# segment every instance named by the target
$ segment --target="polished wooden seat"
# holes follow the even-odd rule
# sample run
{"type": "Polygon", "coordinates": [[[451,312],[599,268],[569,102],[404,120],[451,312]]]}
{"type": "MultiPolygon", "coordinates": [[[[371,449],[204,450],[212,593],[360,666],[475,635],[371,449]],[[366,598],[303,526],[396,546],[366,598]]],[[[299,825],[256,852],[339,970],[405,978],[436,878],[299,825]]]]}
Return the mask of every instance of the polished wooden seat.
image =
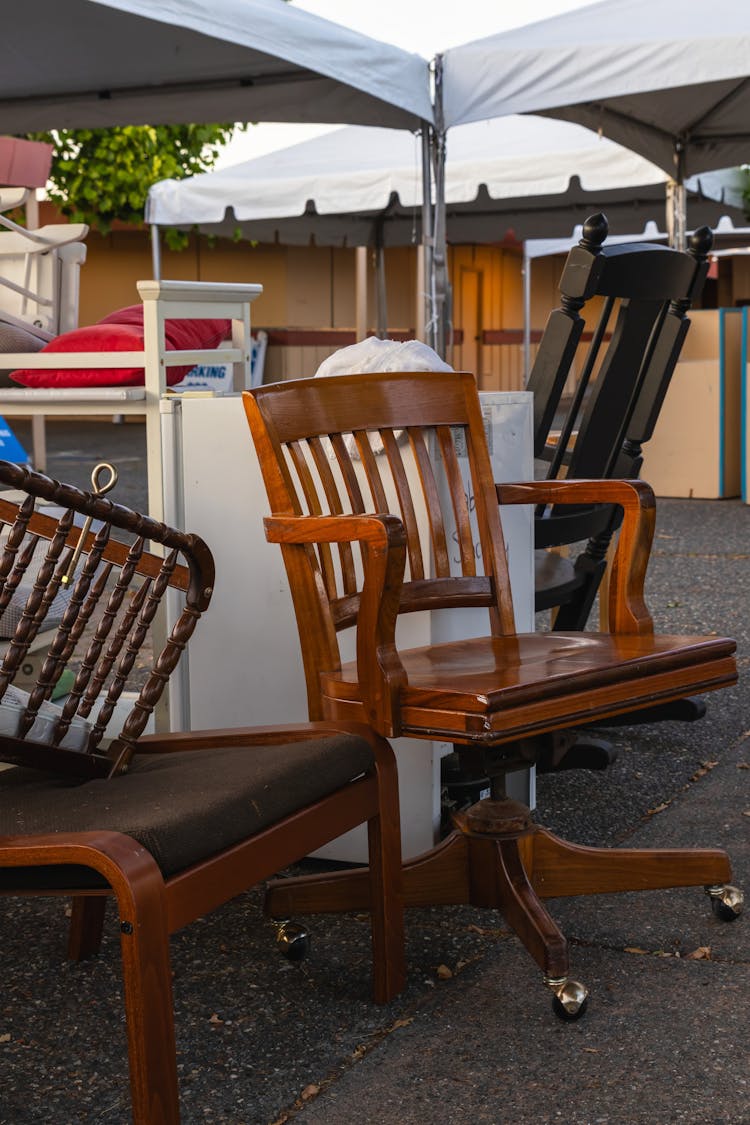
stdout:
{"type": "Polygon", "coordinates": [[[172,1125],[180,1120],[168,936],[355,826],[367,824],[372,888],[367,894],[372,920],[374,997],[384,1003],[402,988],[405,977],[397,776],[391,747],[368,726],[332,721],[274,727],[145,734],[147,723],[214,588],[214,563],[204,541],[115,504],[0,461],[0,484],[15,491],[0,496],[0,636],[12,614],[0,676],[0,758],[13,766],[0,770],[0,896],[60,895],[74,899],[68,955],[76,960],[99,950],[107,898],[114,898],[121,941],[133,1119],[139,1125],[172,1125]],[[16,688],[32,643],[45,638],[37,676],[24,692],[16,688]],[[161,649],[154,642],[167,597],[171,615],[161,649]],[[50,696],[72,670],[69,692],[54,705],[50,696]],[[146,541],[163,546],[163,557],[145,549],[146,541]],[[35,500],[52,505],[36,512],[35,500]]]}
{"type": "MultiPolygon", "coordinates": [[[[436,738],[479,737],[477,716],[481,716],[481,735],[494,739],[508,730],[515,736],[541,728],[548,730],[556,712],[589,721],[600,712],[609,717],[618,706],[629,706],[632,682],[648,675],[653,699],[671,697],[681,681],[703,691],[735,681],[734,642],[723,639],[694,637],[610,635],[559,633],[476,639],[433,645],[400,653],[406,680],[399,699],[402,734],[418,734],[428,724],[436,738]],[[539,717],[539,682],[544,682],[546,707],[539,717]],[[705,676],[702,680],[698,668],[703,667],[705,676]]],[[[337,674],[321,674],[321,693],[325,711],[365,718],[365,705],[361,697],[356,663],[346,663],[337,674]]]]}
{"type": "MultiPolygon", "coordinates": [[[[468,775],[491,777],[492,796],[455,817],[455,832],[433,851],[404,864],[405,904],[469,903],[500,907],[542,969],[563,1014],[580,1013],[584,991],[568,978],[568,946],[540,900],[558,895],[702,884],[716,888],[731,877],[727,855],[715,850],[644,851],[577,848],[534,825],[527,808],[505,797],[505,774],[536,761],[557,729],[735,683],[734,641],[725,638],[656,636],[642,594],[654,523],[654,496],[643,482],[553,480],[495,486],[493,481],[479,399],[471,374],[445,373],[357,375],[270,385],[245,394],[245,405],[271,505],[266,537],[281,545],[296,613],[306,675],[310,716],[366,721],[382,734],[452,741],[468,775]],[[502,504],[617,505],[623,516],[610,587],[609,633],[565,632],[519,635],[515,631],[500,511],[502,504]],[[487,635],[407,649],[398,643],[397,622],[405,613],[439,609],[444,637],[446,612],[463,607],[487,610],[487,635]],[[356,661],[343,658],[338,633],[355,626],[356,661]]],[[[363,908],[368,902],[366,876],[355,871],[271,888],[271,912],[363,908]]]]}

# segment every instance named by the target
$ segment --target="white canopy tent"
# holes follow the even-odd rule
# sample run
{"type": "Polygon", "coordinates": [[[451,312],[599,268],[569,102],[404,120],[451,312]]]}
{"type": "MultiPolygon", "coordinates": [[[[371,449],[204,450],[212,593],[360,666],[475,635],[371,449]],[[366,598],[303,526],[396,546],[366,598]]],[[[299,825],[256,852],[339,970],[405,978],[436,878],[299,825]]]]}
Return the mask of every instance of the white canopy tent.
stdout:
{"type": "MultiPolygon", "coordinates": [[[[388,129],[351,126],[221,170],[179,180],[163,180],[152,187],[147,203],[147,221],[161,225],[210,227],[212,233],[233,233],[238,227],[245,236],[256,240],[343,245],[364,245],[377,243],[376,225],[381,222],[384,245],[406,245],[414,240],[414,220],[422,199],[421,151],[413,135],[388,129]]],[[[611,208],[610,225],[625,232],[636,230],[657,215],[668,176],[658,167],[626,149],[579,126],[532,116],[511,116],[454,128],[448,134],[445,189],[450,241],[501,241],[510,230],[520,239],[570,233],[584,210],[611,208]]],[[[708,175],[690,181],[694,203],[709,201],[708,212],[716,217],[724,211],[717,203],[740,204],[726,176],[708,175]]]]}
{"type": "MultiPolygon", "coordinates": [[[[375,124],[395,129],[421,130],[423,141],[424,190],[421,205],[430,216],[429,125],[433,119],[429,63],[425,59],[318,17],[281,0],[64,0],[28,0],[15,8],[3,29],[3,66],[0,70],[0,130],[14,134],[54,128],[223,121],[255,121],[375,124]]],[[[424,270],[431,272],[430,246],[424,245],[424,270]]]]}
{"type": "Polygon", "coordinates": [[[432,117],[428,61],[323,19],[280,0],[63,0],[26,0],[15,7],[3,25],[3,65],[0,71],[0,132],[20,133],[51,128],[220,121],[294,121],[373,124],[413,128],[432,117]]]}
{"type": "Polygon", "coordinates": [[[580,123],[607,136],[655,163],[680,185],[694,173],[744,164],[750,152],[750,8],[744,0],[669,0],[606,0],[446,51],[442,61],[442,112],[446,128],[462,123],[513,113],[539,113],[580,123]]]}
{"type": "MultiPolygon", "coordinates": [[[[352,126],[231,167],[182,180],[163,180],[152,187],[147,204],[147,221],[162,226],[197,226],[214,234],[232,235],[239,229],[244,237],[264,242],[375,247],[406,245],[421,240],[422,159],[417,139],[403,131],[352,126]]],[[[635,234],[661,215],[667,174],[643,158],[579,126],[528,115],[507,117],[456,127],[448,135],[445,181],[447,239],[453,243],[501,242],[510,232],[518,239],[566,236],[593,211],[604,210],[613,234],[635,234]]],[[[728,176],[711,174],[690,181],[690,210],[692,225],[714,224],[738,202],[728,176]]],[[[382,292],[378,327],[385,328],[382,292]]]]}

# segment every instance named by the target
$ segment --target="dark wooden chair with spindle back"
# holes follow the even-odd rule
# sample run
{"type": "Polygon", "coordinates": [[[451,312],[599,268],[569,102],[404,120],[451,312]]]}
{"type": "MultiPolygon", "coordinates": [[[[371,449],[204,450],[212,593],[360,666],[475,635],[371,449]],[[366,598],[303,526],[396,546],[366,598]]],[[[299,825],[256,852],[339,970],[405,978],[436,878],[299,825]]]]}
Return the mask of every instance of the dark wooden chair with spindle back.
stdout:
{"type": "MultiPolygon", "coordinates": [[[[608,231],[605,215],[595,214],[585,222],[581,242],[569,252],[559,284],[562,305],[550,314],[526,387],[534,393],[534,453],[541,478],[632,479],[640,476],[644,446],[651,438],[689,327],[688,311],[701,294],[714,236],[706,226],[692,233],[686,253],[647,242],[605,244],[608,231]]],[[[608,551],[620,522],[620,509],[611,505],[541,505],[535,515],[535,604],[537,612],[553,609],[552,629],[566,631],[585,629],[607,566],[608,551]],[[568,547],[568,554],[548,549],[568,547]]],[[[563,766],[604,767],[613,757],[610,747],[583,734],[551,739],[548,760],[563,766]]],[[[618,719],[615,724],[673,719],[692,721],[706,713],[703,701],[686,699],[618,719]]]]}
{"type": "MultiPolygon", "coordinates": [[[[0,486],[22,493],[0,494],[0,629],[13,617],[0,674],[0,761],[10,764],[0,770],[0,895],[62,895],[74,899],[69,955],[76,959],[99,949],[107,896],[116,898],[127,1018],[133,1120],[141,1125],[178,1122],[179,1112],[168,935],[350,829],[366,821],[369,829],[375,999],[386,1002],[404,983],[403,912],[400,897],[400,836],[395,762],[388,743],[365,726],[331,721],[290,726],[143,735],[148,720],[211,594],[214,581],[214,560],[203,541],[96,496],[0,461],[0,486]],[[144,646],[169,593],[182,607],[169,606],[173,622],[163,648],[144,663],[144,646]],[[45,641],[35,681],[17,689],[27,656],[40,637],[45,641]],[[76,674],[65,699],[50,703],[56,687],[72,667],[76,674]],[[163,546],[163,557],[145,550],[146,541],[163,546]],[[130,702],[127,693],[134,672],[140,682],[130,702]],[[35,510],[36,499],[50,502],[52,508],[35,510]]],[[[297,938],[282,927],[278,936],[295,954],[297,938]]]]}
{"type": "MultiPolygon", "coordinates": [[[[357,375],[268,385],[243,396],[269,499],[268,539],[281,545],[294,603],[306,674],[310,716],[365,721],[383,735],[451,741],[468,772],[491,778],[492,796],[454,817],[455,831],[432,851],[403,865],[405,905],[468,904],[499,908],[542,969],[560,1015],[572,1017],[583,1011],[586,989],[569,979],[568,946],[541,900],[558,896],[704,884],[721,911],[733,917],[740,907],[726,854],[717,850],[597,849],[568,844],[532,822],[528,808],[505,797],[505,774],[535,761],[540,734],[735,682],[734,642],[720,637],[656,636],[641,594],[654,525],[654,497],[643,482],[557,480],[495,486],[476,386],[471,374],[439,373],[357,375]],[[609,633],[555,632],[520,635],[515,632],[499,504],[616,504],[624,513],[611,585],[609,633]],[[474,606],[488,610],[488,635],[404,651],[396,642],[396,622],[401,613],[474,606]],[[356,661],[342,660],[337,633],[356,626],[356,661]]],[[[366,873],[352,872],[272,885],[268,910],[277,914],[362,908],[370,901],[366,873]]]]}

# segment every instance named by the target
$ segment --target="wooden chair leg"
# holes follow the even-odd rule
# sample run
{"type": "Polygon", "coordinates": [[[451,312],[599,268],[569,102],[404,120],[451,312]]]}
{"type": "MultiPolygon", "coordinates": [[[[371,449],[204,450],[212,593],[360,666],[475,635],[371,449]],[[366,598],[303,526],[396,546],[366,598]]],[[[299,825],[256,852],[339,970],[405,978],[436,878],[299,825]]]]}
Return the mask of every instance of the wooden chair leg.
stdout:
{"type": "Polygon", "coordinates": [[[392,999],[404,988],[406,981],[404,912],[401,884],[399,837],[395,832],[395,849],[393,838],[394,833],[386,828],[380,816],[368,822],[369,868],[371,879],[371,903],[370,907],[373,961],[373,994],[376,1003],[385,1003],[392,999]]]}
{"type": "Polygon", "coordinates": [[[568,972],[568,953],[566,940],[541,902],[530,882],[520,854],[519,842],[526,837],[499,838],[495,835],[466,833],[471,883],[469,901],[473,906],[499,910],[507,923],[515,932],[525,947],[547,976],[553,978],[565,978],[568,972]]]}
{"type": "Polygon", "coordinates": [[[569,970],[568,946],[565,938],[542,904],[528,878],[519,853],[519,840],[471,841],[474,862],[491,863],[493,850],[498,902],[502,915],[548,978],[566,978],[569,970]],[[477,844],[489,854],[481,857],[476,853],[477,844]]]}
{"type": "Polygon", "coordinates": [[[539,828],[525,848],[524,863],[535,891],[542,898],[689,886],[731,883],[731,865],[726,852],[717,849],[640,849],[583,847],[560,839],[544,828],[539,828]]]}
{"type": "Polygon", "coordinates": [[[146,874],[140,873],[138,879],[116,887],[120,922],[124,994],[126,1012],[133,1125],[179,1125],[179,1101],[167,913],[163,881],[154,863],[152,870],[146,874]]]}
{"type": "Polygon", "coordinates": [[[99,896],[78,896],[73,898],[71,918],[68,939],[67,956],[69,960],[80,961],[99,952],[101,944],[107,899],[105,895],[99,896]]]}
{"type": "Polygon", "coordinates": [[[368,820],[368,844],[370,881],[370,905],[373,960],[373,993],[376,1003],[386,1003],[404,988],[406,981],[404,910],[402,890],[398,780],[395,764],[392,758],[387,766],[381,762],[376,767],[380,815],[368,820]]]}

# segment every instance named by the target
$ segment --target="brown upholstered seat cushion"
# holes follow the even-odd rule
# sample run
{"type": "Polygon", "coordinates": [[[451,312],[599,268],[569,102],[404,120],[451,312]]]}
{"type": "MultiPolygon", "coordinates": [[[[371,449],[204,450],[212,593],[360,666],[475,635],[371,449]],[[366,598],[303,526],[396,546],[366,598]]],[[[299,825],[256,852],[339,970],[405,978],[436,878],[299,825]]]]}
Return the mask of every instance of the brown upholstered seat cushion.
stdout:
{"type": "MultiPolygon", "coordinates": [[[[23,768],[0,771],[0,835],[21,835],[110,829],[135,837],[153,856],[166,878],[247,838],[338,789],[372,767],[373,757],[369,744],[358,737],[343,734],[279,746],[225,747],[219,749],[136,756],[129,772],[109,780],[97,779],[80,783],[62,777],[23,768]]],[[[20,879],[11,869],[0,869],[0,889],[19,885],[20,879]]],[[[80,870],[74,885],[89,885],[92,879],[80,870]]],[[[22,885],[29,885],[29,871],[22,872],[22,885]]]]}

